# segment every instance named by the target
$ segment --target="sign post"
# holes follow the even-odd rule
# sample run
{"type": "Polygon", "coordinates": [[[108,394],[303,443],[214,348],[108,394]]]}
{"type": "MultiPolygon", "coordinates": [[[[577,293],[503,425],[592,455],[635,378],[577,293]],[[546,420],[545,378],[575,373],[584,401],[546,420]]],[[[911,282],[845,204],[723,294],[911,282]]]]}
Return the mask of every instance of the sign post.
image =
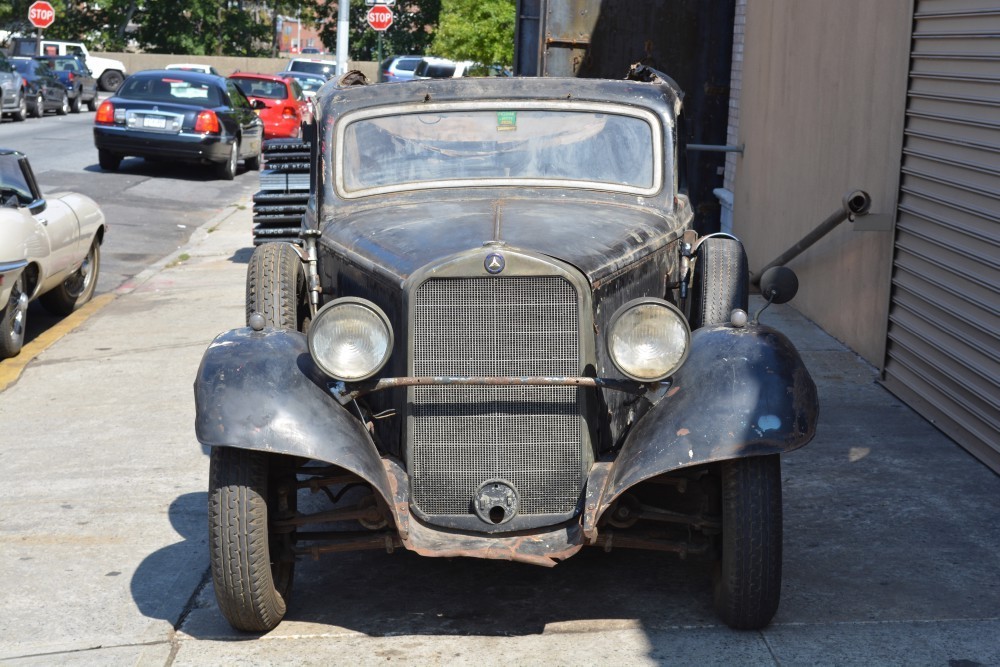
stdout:
{"type": "Polygon", "coordinates": [[[28,11],[28,20],[36,29],[36,44],[35,49],[36,55],[40,55],[40,46],[42,30],[52,25],[55,18],[55,13],[54,9],[50,3],[44,0],[38,0],[31,4],[28,11]]]}
{"type": "Polygon", "coordinates": [[[377,57],[377,61],[381,64],[382,58],[382,38],[384,31],[392,25],[394,17],[392,10],[385,4],[375,4],[367,13],[366,18],[369,25],[372,29],[376,30],[378,34],[377,57]]]}

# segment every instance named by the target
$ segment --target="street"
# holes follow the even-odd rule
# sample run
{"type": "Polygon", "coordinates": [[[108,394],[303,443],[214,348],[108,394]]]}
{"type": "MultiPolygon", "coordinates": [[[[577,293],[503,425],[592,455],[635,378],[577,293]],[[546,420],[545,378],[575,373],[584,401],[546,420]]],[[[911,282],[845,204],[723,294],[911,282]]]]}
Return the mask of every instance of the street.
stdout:
{"type": "Polygon", "coordinates": [[[460,665],[735,665],[1000,664],[1000,479],[883,389],[873,368],[788,306],[771,307],[761,319],[785,331],[797,346],[819,387],[822,407],[819,433],[811,444],[784,457],[784,580],[781,605],[773,623],[762,631],[736,632],[719,623],[712,610],[711,572],[706,562],[654,552],[588,549],[551,569],[499,561],[424,558],[402,550],[334,554],[297,563],[295,588],[288,614],[276,630],[261,638],[232,631],[217,609],[208,572],[206,501],[208,458],[194,439],[192,382],[202,354],[217,333],[243,324],[246,263],[252,250],[249,197],[256,188],[256,173],[244,173],[228,184],[195,169],[127,161],[118,174],[98,170],[87,114],[0,125],[0,144],[27,152],[44,191],[65,187],[89,194],[102,205],[110,223],[98,292],[117,297],[38,356],[0,396],[0,442],[4,454],[0,490],[0,558],[5,575],[0,600],[0,663],[7,665],[431,664],[460,665]]]}

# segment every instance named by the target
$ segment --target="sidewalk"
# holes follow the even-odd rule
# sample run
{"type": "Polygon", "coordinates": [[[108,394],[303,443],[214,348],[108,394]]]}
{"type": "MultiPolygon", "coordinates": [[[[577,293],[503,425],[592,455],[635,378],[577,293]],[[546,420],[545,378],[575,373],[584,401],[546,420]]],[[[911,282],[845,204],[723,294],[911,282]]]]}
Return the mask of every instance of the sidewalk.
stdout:
{"type": "Polygon", "coordinates": [[[785,548],[783,600],[773,624],[761,632],[732,632],[715,621],[703,566],[654,553],[587,550],[551,570],[475,559],[424,559],[406,552],[341,554],[299,564],[289,616],[275,631],[260,639],[234,633],[219,615],[208,579],[206,504],[208,460],[195,439],[192,383],[202,354],[216,333],[243,324],[245,265],[252,251],[250,208],[232,207],[194,234],[189,245],[119,290],[117,297],[27,365],[20,379],[0,394],[3,476],[0,485],[0,561],[5,575],[0,594],[0,663],[7,664],[548,664],[820,664],[1000,664],[1000,479],[876,384],[875,370],[787,306],[769,308],[761,319],[791,336],[820,388],[821,423],[814,443],[784,458],[785,548]]]}

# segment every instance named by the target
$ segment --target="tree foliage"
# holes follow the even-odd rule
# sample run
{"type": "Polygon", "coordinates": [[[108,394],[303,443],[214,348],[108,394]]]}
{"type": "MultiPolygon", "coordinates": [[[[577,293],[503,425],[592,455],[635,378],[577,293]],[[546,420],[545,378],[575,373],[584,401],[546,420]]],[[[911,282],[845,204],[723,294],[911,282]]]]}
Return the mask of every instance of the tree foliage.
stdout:
{"type": "MultiPolygon", "coordinates": [[[[393,25],[382,34],[382,57],[393,55],[422,55],[427,53],[441,10],[442,0],[413,0],[397,2],[393,8],[394,16],[393,25]]],[[[363,0],[350,0],[349,19],[350,30],[349,45],[349,58],[355,60],[373,60],[377,59],[378,33],[370,28],[366,18],[369,8],[363,0]]],[[[318,0],[314,10],[317,21],[322,23],[321,38],[328,49],[335,50],[337,41],[338,13],[336,5],[318,0]]]]}
{"type": "MultiPolygon", "coordinates": [[[[86,41],[93,51],[125,51],[136,47],[147,52],[186,55],[227,55],[252,56],[275,55],[278,16],[296,17],[320,27],[320,37],[331,52],[337,44],[338,13],[337,0],[87,0],[49,0],[56,11],[56,22],[43,33],[48,38],[86,41]]],[[[515,0],[400,0],[393,6],[394,24],[382,34],[382,55],[429,54],[490,64],[512,65],[515,0]]],[[[341,0],[349,3],[349,58],[356,60],[376,60],[379,35],[367,25],[365,0],[341,0]]],[[[27,36],[34,31],[26,19],[31,0],[0,1],[0,29],[27,36]]]]}
{"type": "Polygon", "coordinates": [[[508,67],[513,65],[514,47],[514,31],[516,15],[515,0],[442,0],[441,17],[432,45],[433,54],[457,60],[470,60],[485,65],[498,64],[508,67]]]}

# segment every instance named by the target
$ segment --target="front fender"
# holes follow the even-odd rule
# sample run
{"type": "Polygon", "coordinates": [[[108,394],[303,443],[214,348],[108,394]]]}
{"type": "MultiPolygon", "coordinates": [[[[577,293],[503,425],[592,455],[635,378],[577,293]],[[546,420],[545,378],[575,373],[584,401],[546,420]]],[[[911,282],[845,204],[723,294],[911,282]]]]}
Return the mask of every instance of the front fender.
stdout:
{"type": "Polygon", "coordinates": [[[327,389],[328,380],[311,360],[304,334],[293,331],[266,329],[262,333],[241,327],[221,334],[210,344],[203,357],[194,385],[196,410],[195,428],[198,440],[205,446],[225,446],[290,455],[327,462],[347,469],[370,483],[391,503],[393,497],[381,459],[370,436],[358,419],[337,402],[327,389]]]}
{"type": "Polygon", "coordinates": [[[782,333],[765,326],[752,325],[745,328],[722,326],[701,328],[693,333],[689,357],[675,376],[667,396],[650,409],[628,434],[616,459],[601,504],[603,509],[628,488],[662,473],[687,466],[739,457],[787,452],[805,445],[814,437],[818,416],[817,388],[793,345],[782,333]]]}

